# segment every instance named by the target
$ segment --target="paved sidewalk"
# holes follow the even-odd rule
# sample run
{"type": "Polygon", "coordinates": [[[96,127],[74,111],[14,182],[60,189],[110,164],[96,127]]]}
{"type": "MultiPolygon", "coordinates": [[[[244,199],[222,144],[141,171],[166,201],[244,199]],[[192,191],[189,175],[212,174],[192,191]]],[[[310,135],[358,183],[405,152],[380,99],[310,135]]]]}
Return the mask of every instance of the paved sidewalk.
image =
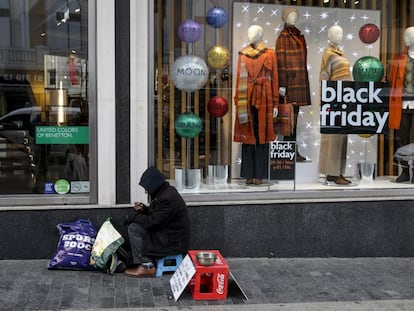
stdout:
{"type": "Polygon", "coordinates": [[[244,298],[234,281],[230,281],[228,299],[219,301],[195,301],[187,289],[176,303],[173,298],[169,285],[170,274],[157,278],[140,279],[127,277],[122,274],[109,275],[98,272],[74,271],[50,271],[46,269],[48,260],[0,260],[0,310],[120,310],[124,311],[143,310],[187,310],[196,311],[207,310],[218,311],[277,310],[286,311],[347,310],[363,311],[414,310],[414,258],[365,258],[349,259],[327,258],[296,259],[242,258],[226,258],[232,273],[249,299],[244,298]]]}

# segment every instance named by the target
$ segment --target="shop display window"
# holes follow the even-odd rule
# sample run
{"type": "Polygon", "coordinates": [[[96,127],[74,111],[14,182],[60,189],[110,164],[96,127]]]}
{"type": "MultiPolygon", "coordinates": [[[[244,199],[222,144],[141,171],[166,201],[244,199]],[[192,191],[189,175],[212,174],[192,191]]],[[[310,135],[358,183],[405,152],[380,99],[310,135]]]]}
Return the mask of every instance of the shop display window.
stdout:
{"type": "Polygon", "coordinates": [[[2,33],[0,40],[0,195],[13,195],[18,194],[70,196],[74,194],[89,195],[89,140],[88,59],[87,51],[88,41],[88,8],[87,1],[79,0],[61,0],[57,1],[37,0],[29,1],[16,0],[12,1],[0,1],[0,22],[2,33]]]}
{"type": "MultiPolygon", "coordinates": [[[[414,148],[410,113],[394,103],[392,98],[399,96],[405,106],[411,107],[413,86],[411,62],[402,63],[408,67],[402,71],[405,84],[399,87],[393,80],[393,67],[401,66],[401,55],[407,56],[407,48],[414,47],[407,17],[397,21],[391,18],[399,9],[391,0],[381,5],[374,1],[321,1],[317,4],[313,1],[288,1],[271,3],[267,1],[184,1],[156,1],[154,8],[154,99],[153,104],[154,128],[149,130],[154,139],[153,154],[156,165],[182,193],[193,194],[227,192],[312,191],[375,189],[396,189],[410,191],[414,184],[412,165],[414,148]],[[286,109],[289,103],[293,103],[290,118],[286,109]],[[395,92],[403,87],[403,95],[395,92]]],[[[410,17],[409,2],[402,4],[410,17]]]]}

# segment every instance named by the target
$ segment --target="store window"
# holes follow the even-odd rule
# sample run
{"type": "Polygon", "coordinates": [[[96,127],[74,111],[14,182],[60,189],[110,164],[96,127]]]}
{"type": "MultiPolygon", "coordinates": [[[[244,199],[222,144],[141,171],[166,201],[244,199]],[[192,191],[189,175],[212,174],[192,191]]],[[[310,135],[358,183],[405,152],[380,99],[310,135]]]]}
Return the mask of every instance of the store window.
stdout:
{"type": "Polygon", "coordinates": [[[60,0],[56,1],[40,0],[0,0],[0,28],[2,32],[0,39],[0,195],[27,194],[69,196],[89,193],[89,140],[88,63],[88,5],[86,0],[60,0]]]}
{"type": "Polygon", "coordinates": [[[406,62],[407,47],[414,47],[408,22],[411,13],[408,0],[398,7],[390,0],[383,6],[374,1],[321,1],[316,5],[311,1],[285,1],[283,5],[260,1],[198,1],[156,1],[154,8],[154,99],[153,112],[155,125],[153,129],[155,163],[182,193],[297,191],[313,191],[369,189],[412,189],[414,180],[411,169],[413,160],[412,117],[410,109],[414,93],[409,60],[401,74],[405,84],[399,85],[391,79],[397,74],[395,68],[401,66],[401,52],[406,62]],[[395,95],[401,100],[395,105],[395,95]],[[402,15],[398,21],[392,17],[402,15]],[[404,94],[397,94],[402,87],[404,94]]]}

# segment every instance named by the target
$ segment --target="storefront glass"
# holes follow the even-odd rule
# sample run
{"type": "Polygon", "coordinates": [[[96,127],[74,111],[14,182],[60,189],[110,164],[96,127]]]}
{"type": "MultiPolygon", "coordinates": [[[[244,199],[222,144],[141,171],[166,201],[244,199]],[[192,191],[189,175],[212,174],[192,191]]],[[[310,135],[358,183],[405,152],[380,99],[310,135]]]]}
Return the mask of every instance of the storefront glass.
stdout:
{"type": "Polygon", "coordinates": [[[200,1],[156,1],[154,8],[154,120],[153,130],[155,163],[182,193],[252,192],[263,191],[310,191],[372,189],[412,189],[414,180],[411,168],[414,148],[412,144],[412,116],[410,110],[414,96],[411,64],[406,48],[414,45],[413,30],[406,32],[411,11],[408,0],[397,5],[391,1],[321,1],[285,1],[283,5],[276,1],[200,1]],[[286,103],[293,103],[291,117],[285,115],[286,103]],[[402,16],[398,21],[392,16],[402,16]],[[294,124],[288,129],[285,124],[294,124]]]}
{"type": "Polygon", "coordinates": [[[89,141],[88,64],[88,3],[83,0],[60,0],[56,1],[44,0],[0,0],[0,28],[2,32],[0,39],[0,195],[23,194],[56,195],[89,194],[89,141]]]}

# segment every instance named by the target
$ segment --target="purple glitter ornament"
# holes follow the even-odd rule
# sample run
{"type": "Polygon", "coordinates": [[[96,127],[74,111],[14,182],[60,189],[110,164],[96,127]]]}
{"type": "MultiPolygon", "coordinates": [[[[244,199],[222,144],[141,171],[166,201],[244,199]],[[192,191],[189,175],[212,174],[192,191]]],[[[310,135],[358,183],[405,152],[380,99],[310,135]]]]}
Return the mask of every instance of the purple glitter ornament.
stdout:
{"type": "Polygon", "coordinates": [[[201,29],[200,24],[199,24],[193,20],[189,19],[187,20],[186,20],[179,26],[178,31],[178,35],[181,40],[187,43],[193,43],[197,41],[198,41],[201,36],[201,29]]]}

